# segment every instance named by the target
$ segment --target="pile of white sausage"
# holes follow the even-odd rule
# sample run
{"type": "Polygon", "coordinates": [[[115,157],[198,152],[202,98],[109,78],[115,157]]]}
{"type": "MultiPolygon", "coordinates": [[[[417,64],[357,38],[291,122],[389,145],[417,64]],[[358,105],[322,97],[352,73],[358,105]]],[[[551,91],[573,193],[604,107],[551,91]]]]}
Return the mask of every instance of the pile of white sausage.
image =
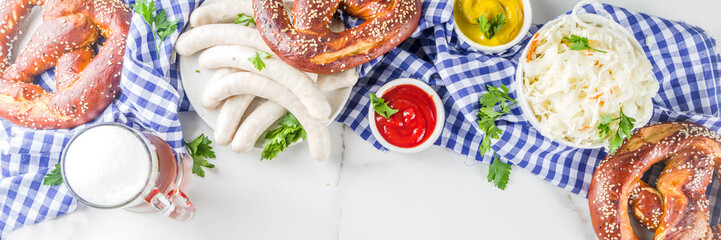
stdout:
{"type": "Polygon", "coordinates": [[[201,103],[205,108],[214,109],[222,104],[214,131],[215,140],[218,145],[230,145],[235,152],[244,153],[252,149],[258,139],[263,136],[267,129],[289,111],[297,118],[307,133],[307,138],[311,156],[318,160],[327,159],[330,153],[330,136],[327,126],[331,113],[331,107],[323,93],[354,85],[358,78],[353,70],[331,75],[318,75],[297,70],[274,55],[255,28],[232,23],[240,12],[253,17],[253,10],[250,0],[235,0],[231,2],[206,4],[193,11],[190,17],[190,29],[181,35],[176,42],[175,51],[182,56],[190,56],[201,50],[207,49],[200,54],[198,61],[199,67],[207,69],[218,69],[206,85],[201,98],[201,103]],[[259,72],[248,59],[261,51],[269,53],[273,56],[262,60],[267,66],[259,72]],[[255,97],[267,99],[248,114],[245,113],[255,97]]]}

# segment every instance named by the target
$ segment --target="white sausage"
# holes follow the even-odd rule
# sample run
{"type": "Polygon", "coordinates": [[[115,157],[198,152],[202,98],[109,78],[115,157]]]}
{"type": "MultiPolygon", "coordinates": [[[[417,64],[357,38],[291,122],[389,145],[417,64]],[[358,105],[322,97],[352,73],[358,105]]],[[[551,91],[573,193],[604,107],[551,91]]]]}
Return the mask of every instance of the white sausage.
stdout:
{"type": "Polygon", "coordinates": [[[190,16],[190,25],[193,27],[198,27],[202,25],[216,23],[231,23],[236,19],[238,14],[243,13],[249,16],[254,16],[254,12],[251,0],[235,0],[231,2],[222,2],[204,5],[195,9],[190,16]]]}
{"type": "MultiPolygon", "coordinates": [[[[181,34],[177,40],[175,45],[175,49],[178,54],[182,56],[189,56],[194,54],[201,50],[212,47],[222,45],[239,45],[257,49],[271,54],[277,58],[277,55],[269,48],[256,29],[236,24],[209,24],[194,28],[189,30],[181,34]]],[[[316,83],[318,75],[314,73],[303,72],[316,83]]]]}
{"type": "Polygon", "coordinates": [[[355,85],[358,79],[358,74],[352,69],[341,72],[328,75],[320,75],[316,84],[320,90],[324,93],[330,92],[334,90],[355,85]]]}
{"type": "MultiPolygon", "coordinates": [[[[283,107],[272,101],[266,101],[247,116],[238,128],[232,141],[231,145],[233,150],[241,155],[252,149],[257,141],[267,132],[271,125],[286,114],[287,112],[283,107]]],[[[332,91],[338,88],[352,86],[357,80],[357,74],[353,71],[346,71],[329,75],[320,75],[317,86],[325,93],[332,91]]]]}
{"type": "Polygon", "coordinates": [[[256,74],[245,72],[238,72],[220,79],[214,84],[206,87],[203,99],[216,105],[224,99],[230,96],[242,94],[249,94],[264,98],[277,103],[282,106],[295,115],[307,133],[307,138],[311,155],[318,160],[323,160],[327,159],[330,153],[330,138],[328,129],[325,123],[311,116],[308,112],[305,107],[293,93],[285,87],[274,81],[256,74]]]}
{"type": "MultiPolygon", "coordinates": [[[[273,123],[282,117],[287,113],[286,109],[274,102],[270,101],[266,101],[247,116],[235,133],[231,145],[233,150],[240,154],[245,153],[253,148],[258,139],[264,136],[273,123]]],[[[324,93],[343,87],[348,87],[353,85],[357,80],[357,74],[353,71],[346,71],[329,75],[322,75],[319,77],[318,88],[325,89],[324,93]],[[337,81],[344,83],[339,85],[337,81]]]]}
{"type": "Polygon", "coordinates": [[[258,139],[262,137],[277,120],[284,116],[287,112],[287,110],[277,103],[270,101],[266,101],[248,115],[238,128],[233,137],[231,145],[232,149],[239,154],[243,154],[252,149],[258,139]]]}
{"type": "MultiPolygon", "coordinates": [[[[240,124],[243,116],[246,110],[254,98],[252,95],[236,95],[226,99],[221,108],[214,129],[214,137],[216,143],[222,146],[229,144],[231,141],[235,132],[240,124]]],[[[225,76],[238,72],[236,69],[221,68],[215,73],[209,82],[210,84],[225,76]]]]}
{"type": "MultiPolygon", "coordinates": [[[[262,71],[257,70],[248,59],[256,55],[257,50],[243,46],[233,45],[231,46],[218,46],[210,48],[202,53],[198,60],[199,67],[210,69],[228,67],[241,69],[267,77],[276,81],[292,91],[305,106],[313,117],[327,123],[331,113],[331,109],[330,105],[321,92],[314,84],[312,80],[302,72],[296,69],[275,57],[263,59],[266,66],[262,71]]],[[[202,104],[208,108],[213,108],[215,105],[205,105],[208,101],[202,104]]]]}
{"type": "Polygon", "coordinates": [[[272,54],[272,52],[260,35],[257,29],[237,24],[208,24],[191,29],[180,35],[176,42],[175,48],[178,54],[182,56],[194,55],[197,51],[211,47],[221,45],[241,45],[261,50],[272,54]]]}
{"type": "Polygon", "coordinates": [[[235,132],[240,124],[244,114],[251,102],[255,97],[251,95],[237,95],[226,99],[219,113],[214,132],[216,143],[223,146],[229,144],[233,138],[235,132]]]}
{"type": "MultiPolygon", "coordinates": [[[[271,54],[277,57],[273,51],[269,48],[256,29],[237,24],[207,24],[189,30],[181,34],[177,40],[175,45],[175,49],[178,54],[182,56],[190,56],[203,49],[221,45],[239,45],[257,49],[271,54]]],[[[314,73],[303,72],[316,83],[318,75],[314,73]]]]}
{"type": "Polygon", "coordinates": [[[207,85],[205,86],[214,84],[214,82],[215,82],[221,78],[226,76],[240,71],[241,70],[230,68],[220,68],[218,69],[217,69],[211,78],[210,78],[206,84],[207,85]]]}

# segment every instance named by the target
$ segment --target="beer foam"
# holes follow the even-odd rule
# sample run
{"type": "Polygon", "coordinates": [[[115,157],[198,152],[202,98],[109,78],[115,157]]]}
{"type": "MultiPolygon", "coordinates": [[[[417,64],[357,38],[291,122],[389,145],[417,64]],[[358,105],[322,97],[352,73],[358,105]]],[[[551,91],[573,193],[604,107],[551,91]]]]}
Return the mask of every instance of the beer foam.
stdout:
{"type": "Polygon", "coordinates": [[[65,154],[64,172],[67,183],[79,197],[92,204],[103,206],[116,206],[129,201],[143,190],[150,173],[151,160],[146,150],[145,143],[130,131],[119,126],[105,125],[87,130],[77,137],[68,147],[65,154]]]}

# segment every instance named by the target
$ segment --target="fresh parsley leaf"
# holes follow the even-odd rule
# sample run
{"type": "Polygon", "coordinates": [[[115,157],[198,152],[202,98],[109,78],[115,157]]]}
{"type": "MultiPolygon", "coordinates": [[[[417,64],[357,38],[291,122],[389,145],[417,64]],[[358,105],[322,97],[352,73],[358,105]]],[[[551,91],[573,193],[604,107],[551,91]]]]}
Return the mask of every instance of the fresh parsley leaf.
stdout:
{"type": "Polygon", "coordinates": [[[497,15],[488,19],[485,12],[478,19],[477,17],[477,22],[482,33],[486,38],[491,39],[495,36],[506,23],[505,14],[503,13],[497,15]]]}
{"type": "Polygon", "coordinates": [[[43,184],[46,185],[51,186],[55,186],[59,185],[63,183],[63,179],[61,174],[60,163],[55,164],[55,169],[54,169],[49,173],[47,173],[43,181],[43,184]]]}
{"type": "Polygon", "coordinates": [[[391,108],[384,99],[377,97],[375,94],[371,93],[369,95],[371,100],[371,104],[372,104],[375,111],[377,113],[387,119],[388,119],[394,114],[398,112],[399,110],[391,108]]]}
{"type": "Polygon", "coordinates": [[[614,154],[618,148],[622,145],[624,139],[630,137],[632,134],[632,130],[634,126],[635,119],[625,115],[620,108],[619,126],[615,135],[611,142],[609,149],[611,154],[614,154]]]}
{"type": "Polygon", "coordinates": [[[205,171],[203,168],[203,167],[208,168],[214,168],[215,166],[207,161],[207,159],[203,159],[193,158],[194,161],[192,169],[192,173],[196,174],[197,176],[204,177],[205,175],[205,171]]]}
{"type": "Polygon", "coordinates": [[[496,126],[494,122],[485,122],[487,123],[481,126],[486,128],[481,128],[481,130],[485,132],[485,134],[483,140],[479,149],[481,155],[484,155],[491,150],[491,143],[492,139],[496,139],[500,138],[498,133],[502,133],[502,130],[501,130],[496,126]]]}
{"type": "Polygon", "coordinates": [[[610,124],[613,120],[611,116],[612,115],[607,114],[605,115],[603,115],[599,121],[599,126],[598,124],[597,129],[599,129],[599,137],[601,138],[605,138],[605,137],[609,132],[610,134],[610,124]]]}
{"type": "MultiPolygon", "coordinates": [[[[161,42],[168,36],[177,30],[177,21],[169,22],[166,15],[165,11],[161,9],[157,14],[155,14],[156,10],[155,6],[154,1],[142,0],[137,0],[135,4],[132,5],[134,11],[142,16],[146,23],[155,31],[158,36],[159,40],[156,41],[156,56],[159,57],[159,50],[161,42]]],[[[155,42],[155,33],[153,36],[155,42]]]]}
{"type": "Polygon", "coordinates": [[[494,161],[490,164],[488,173],[487,178],[488,182],[492,182],[498,188],[504,191],[508,182],[511,168],[511,164],[501,162],[496,154],[494,152],[494,161]]]}
{"type": "Polygon", "coordinates": [[[279,125],[282,126],[291,128],[292,127],[293,128],[301,126],[299,120],[291,113],[289,113],[280,120],[279,125]]]}
{"type": "Polygon", "coordinates": [[[158,36],[159,36],[161,42],[168,36],[172,34],[177,28],[177,20],[172,22],[168,21],[167,22],[167,17],[165,11],[161,9],[156,16],[155,21],[158,36]]]}
{"type": "Polygon", "coordinates": [[[492,19],[491,22],[492,27],[490,32],[489,33],[489,39],[493,38],[493,36],[495,36],[505,24],[506,23],[505,14],[501,13],[496,16],[496,18],[492,19]]]}
{"type": "Polygon", "coordinates": [[[611,154],[615,154],[616,150],[622,145],[624,137],[621,131],[616,131],[614,135],[609,144],[609,153],[611,154]]]}
{"type": "Polygon", "coordinates": [[[606,137],[611,131],[610,127],[610,123],[617,120],[620,120],[618,126],[611,139],[609,143],[609,154],[615,154],[616,150],[621,146],[625,138],[632,136],[632,130],[634,126],[635,119],[624,114],[621,107],[620,113],[618,118],[613,118],[609,115],[603,115],[599,121],[599,125],[597,127],[599,130],[599,137],[602,139],[606,137]]]}
{"type": "Polygon", "coordinates": [[[604,124],[608,124],[612,122],[613,120],[612,116],[610,114],[606,114],[601,117],[600,122],[604,124]]]}
{"type": "Polygon", "coordinates": [[[279,153],[283,151],[291,144],[300,140],[300,139],[305,140],[306,136],[306,133],[297,119],[292,113],[288,113],[283,117],[279,123],[280,127],[277,128],[266,133],[265,138],[270,141],[265,146],[261,154],[261,161],[266,159],[271,160],[277,157],[279,153]]]}
{"type": "Polygon", "coordinates": [[[487,85],[488,92],[480,97],[479,100],[481,107],[478,114],[478,119],[479,129],[483,131],[485,135],[479,149],[482,155],[491,150],[491,139],[498,139],[502,131],[496,126],[495,121],[501,116],[510,112],[510,107],[516,104],[516,100],[510,97],[508,88],[502,84],[500,88],[487,85]],[[495,106],[500,103],[500,111],[497,111],[495,106]]]}
{"type": "Polygon", "coordinates": [[[256,52],[254,56],[248,59],[253,65],[256,69],[260,71],[264,69],[266,65],[265,64],[262,59],[265,59],[271,57],[271,54],[261,51],[260,52],[256,52]]]}
{"type": "Polygon", "coordinates": [[[150,24],[155,22],[155,18],[153,14],[154,13],[156,9],[153,1],[148,2],[147,0],[137,0],[135,4],[132,5],[134,11],[142,16],[146,22],[150,24]]]}
{"type": "MultiPolygon", "coordinates": [[[[479,109],[479,114],[483,116],[487,119],[495,119],[503,115],[503,113],[499,112],[492,108],[488,108],[484,107],[484,108],[479,109]]],[[[492,123],[494,122],[489,122],[492,123]]]]}
{"type": "Polygon", "coordinates": [[[251,23],[255,28],[256,24],[256,23],[253,17],[251,16],[249,16],[243,13],[241,13],[237,15],[237,17],[234,22],[236,24],[240,24],[246,26],[250,26],[251,23]]]}
{"type": "Polygon", "coordinates": [[[637,121],[635,119],[625,115],[622,110],[621,108],[620,111],[620,117],[619,128],[623,133],[625,136],[630,137],[632,134],[631,130],[633,129],[635,121],[637,121]]]}
{"type": "Polygon", "coordinates": [[[588,39],[585,37],[581,37],[576,35],[572,35],[569,37],[564,37],[563,39],[570,43],[570,49],[573,50],[591,50],[603,53],[607,53],[607,52],[590,47],[588,39]]]}
{"type": "Polygon", "coordinates": [[[210,159],[214,159],[216,156],[211,145],[212,141],[207,138],[204,134],[202,134],[199,136],[190,143],[186,142],[185,143],[186,150],[193,160],[192,173],[198,176],[202,177],[206,176],[203,167],[208,168],[214,168],[215,166],[207,161],[210,159]]]}
{"type": "Polygon", "coordinates": [[[488,18],[486,17],[486,13],[483,13],[477,20],[478,25],[482,34],[487,37],[486,33],[490,32],[491,26],[490,26],[488,18]]]}
{"type": "MultiPolygon", "coordinates": [[[[510,96],[508,88],[504,85],[497,87],[487,85],[488,92],[480,97],[479,100],[481,107],[478,114],[478,119],[479,129],[484,132],[484,136],[479,148],[480,153],[484,155],[491,150],[491,143],[492,139],[499,139],[503,131],[497,127],[495,121],[500,117],[510,112],[510,108],[518,102],[510,96]],[[500,111],[496,110],[496,105],[499,105],[500,111]]],[[[496,187],[504,190],[508,181],[511,167],[511,164],[503,163],[498,159],[497,155],[494,151],[494,160],[490,166],[487,178],[489,182],[493,182],[496,187]]]]}

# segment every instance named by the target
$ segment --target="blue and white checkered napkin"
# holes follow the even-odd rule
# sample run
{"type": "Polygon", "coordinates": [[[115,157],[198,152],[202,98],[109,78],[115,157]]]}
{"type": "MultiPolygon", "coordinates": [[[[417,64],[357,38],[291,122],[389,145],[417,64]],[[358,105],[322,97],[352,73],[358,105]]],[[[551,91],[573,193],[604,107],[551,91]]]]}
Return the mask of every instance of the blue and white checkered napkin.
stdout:
{"type": "MultiPolygon", "coordinates": [[[[370,103],[368,93],[377,91],[385,82],[402,77],[416,78],[428,82],[440,95],[444,103],[447,118],[441,137],[435,144],[486,163],[492,162],[492,152],[481,156],[478,149],[484,135],[479,132],[476,115],[479,108],[478,98],[486,91],[486,84],[497,86],[504,84],[510,87],[511,97],[516,97],[513,83],[521,48],[541,26],[534,26],[521,43],[500,56],[491,56],[468,51],[469,45],[460,43],[453,30],[452,1],[440,0],[424,0],[422,21],[413,36],[383,57],[363,65],[360,72],[362,77],[354,88],[346,109],[338,119],[352,128],[362,137],[380,149],[381,145],[374,139],[367,121],[367,110],[370,103]]],[[[721,67],[714,41],[699,28],[681,22],[671,21],[609,5],[585,5],[583,12],[595,13],[601,7],[637,38],[654,67],[654,73],[660,84],[659,94],[653,99],[655,106],[651,122],[679,120],[687,120],[700,123],[717,131],[721,128],[719,92],[721,76],[721,67]]],[[[517,104],[510,113],[500,119],[497,124],[503,131],[501,139],[493,141],[493,150],[499,154],[501,160],[522,168],[566,190],[586,196],[595,166],[606,154],[601,150],[583,150],[563,146],[546,139],[525,120],[517,104]]],[[[719,190],[719,181],[715,181],[709,191],[712,208],[712,222],[717,222],[721,214],[721,196],[719,190]]],[[[347,18],[353,25],[355,20],[347,18]]]]}
{"type": "MultiPolygon", "coordinates": [[[[176,112],[189,109],[189,105],[179,84],[177,66],[169,61],[172,44],[178,36],[178,30],[163,41],[160,60],[156,58],[156,52],[151,29],[140,15],[134,14],[132,20],[128,38],[121,83],[121,92],[113,103],[93,122],[68,130],[36,130],[18,127],[4,120],[0,120],[0,148],[0,239],[7,233],[24,225],[36,223],[49,218],[53,218],[75,210],[77,206],[77,202],[63,185],[52,187],[41,185],[45,174],[53,169],[59,158],[63,147],[75,133],[95,123],[106,122],[119,122],[137,129],[154,132],[169,143],[176,151],[182,151],[182,131],[176,112]]],[[[156,8],[165,10],[170,21],[178,20],[178,29],[183,29],[190,12],[200,4],[200,0],[155,0],[156,8]]],[[[48,71],[37,78],[39,83],[47,89],[54,90],[55,85],[52,71],[48,71]]]]}

